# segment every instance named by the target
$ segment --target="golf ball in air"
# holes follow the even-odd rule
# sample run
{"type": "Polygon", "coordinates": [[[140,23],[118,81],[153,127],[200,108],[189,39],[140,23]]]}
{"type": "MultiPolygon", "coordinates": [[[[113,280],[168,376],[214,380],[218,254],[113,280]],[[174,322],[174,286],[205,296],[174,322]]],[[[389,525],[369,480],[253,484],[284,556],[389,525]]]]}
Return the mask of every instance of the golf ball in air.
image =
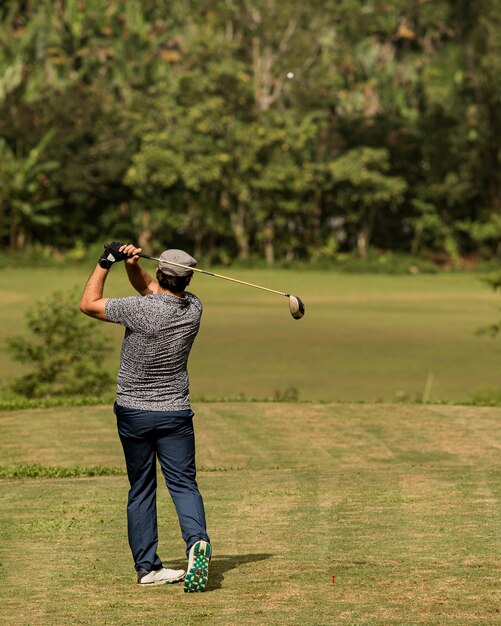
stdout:
{"type": "Polygon", "coordinates": [[[292,72],[288,72],[286,76],[287,76],[288,79],[290,79],[294,78],[294,73],[292,72]]]}

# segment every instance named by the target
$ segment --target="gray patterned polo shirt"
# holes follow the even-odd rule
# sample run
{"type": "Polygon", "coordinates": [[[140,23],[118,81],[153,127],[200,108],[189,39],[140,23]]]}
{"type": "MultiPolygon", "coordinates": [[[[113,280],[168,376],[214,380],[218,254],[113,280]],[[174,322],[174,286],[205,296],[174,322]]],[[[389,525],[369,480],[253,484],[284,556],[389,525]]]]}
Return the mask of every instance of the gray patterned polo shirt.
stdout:
{"type": "Polygon", "coordinates": [[[187,363],[191,348],[199,329],[202,312],[202,304],[195,295],[185,291],[185,297],[178,297],[165,294],[156,294],[110,299],[106,301],[105,312],[107,320],[125,326],[125,335],[121,351],[120,368],[117,379],[117,403],[127,408],[143,410],[177,411],[190,409],[187,363]]]}

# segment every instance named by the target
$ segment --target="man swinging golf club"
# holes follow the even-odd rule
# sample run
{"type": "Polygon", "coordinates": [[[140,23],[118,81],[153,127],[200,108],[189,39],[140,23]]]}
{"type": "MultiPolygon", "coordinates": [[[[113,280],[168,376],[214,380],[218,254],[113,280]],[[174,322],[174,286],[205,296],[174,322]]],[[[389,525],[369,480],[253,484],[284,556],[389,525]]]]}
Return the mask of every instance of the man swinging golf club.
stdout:
{"type": "Polygon", "coordinates": [[[134,560],[139,585],[152,585],[173,583],[184,580],[184,592],[204,591],[208,577],[208,567],[211,554],[210,538],[207,534],[204,506],[196,481],[195,448],[187,369],[188,356],[199,329],[202,305],[198,298],[185,290],[191,279],[197,261],[182,250],[167,250],[161,255],[155,280],[137,264],[141,248],[114,242],[107,245],[85,287],[80,304],[81,311],[96,319],[122,324],[125,328],[117,386],[117,398],[114,406],[120,439],[123,447],[130,485],[127,512],[129,542],[134,560]],[[157,553],[156,462],[157,456],[178,516],[188,558],[187,572],[164,568],[157,553]],[[112,264],[124,260],[129,280],[141,296],[107,299],[102,297],[105,281],[112,264]],[[170,266],[169,261],[180,263],[187,267],[170,266]]]}

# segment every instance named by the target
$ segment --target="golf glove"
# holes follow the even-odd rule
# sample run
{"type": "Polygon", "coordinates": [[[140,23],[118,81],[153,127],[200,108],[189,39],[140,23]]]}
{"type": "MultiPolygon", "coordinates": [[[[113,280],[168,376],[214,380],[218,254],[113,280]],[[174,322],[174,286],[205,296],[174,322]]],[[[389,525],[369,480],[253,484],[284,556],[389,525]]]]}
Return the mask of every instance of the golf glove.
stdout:
{"type": "Polygon", "coordinates": [[[113,264],[129,257],[125,254],[118,249],[124,244],[117,242],[110,242],[112,243],[105,244],[103,253],[102,254],[98,261],[98,263],[102,268],[106,269],[110,269],[113,264]]]}

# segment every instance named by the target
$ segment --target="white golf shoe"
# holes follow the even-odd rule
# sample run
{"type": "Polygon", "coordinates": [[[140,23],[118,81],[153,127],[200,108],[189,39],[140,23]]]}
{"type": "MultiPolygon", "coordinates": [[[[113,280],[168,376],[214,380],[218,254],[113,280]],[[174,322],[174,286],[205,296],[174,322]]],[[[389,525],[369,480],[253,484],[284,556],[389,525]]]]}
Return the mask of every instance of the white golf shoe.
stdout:
{"type": "Polygon", "coordinates": [[[212,553],[211,545],[207,541],[199,540],[191,547],[189,554],[188,566],[184,584],[184,592],[188,593],[204,591],[208,581],[208,568],[212,553]]]}
{"type": "Polygon", "coordinates": [[[162,568],[159,570],[155,570],[148,572],[141,570],[138,573],[138,583],[141,585],[157,585],[172,584],[181,581],[185,575],[185,570],[177,570],[162,568]]]}

